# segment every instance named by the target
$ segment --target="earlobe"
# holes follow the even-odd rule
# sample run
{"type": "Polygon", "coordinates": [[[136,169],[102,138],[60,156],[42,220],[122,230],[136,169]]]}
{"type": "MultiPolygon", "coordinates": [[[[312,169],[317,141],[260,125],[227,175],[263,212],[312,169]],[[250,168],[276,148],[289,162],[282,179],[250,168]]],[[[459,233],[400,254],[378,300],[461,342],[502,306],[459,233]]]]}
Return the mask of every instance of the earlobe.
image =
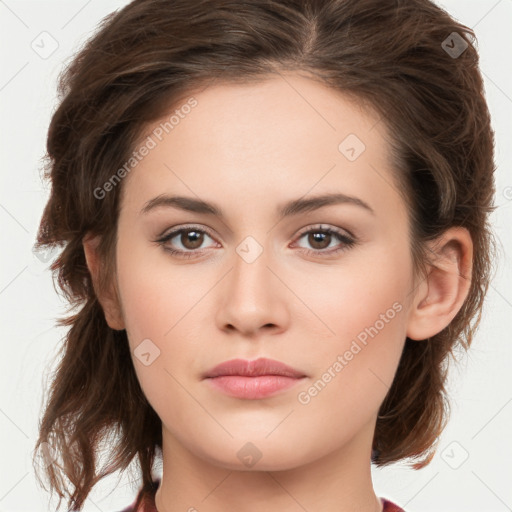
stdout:
{"type": "Polygon", "coordinates": [[[427,265],[428,271],[422,282],[417,285],[409,314],[407,329],[407,337],[414,340],[424,340],[437,334],[449,325],[460,309],[469,292],[471,281],[473,246],[470,234],[467,229],[460,227],[454,227],[449,229],[437,239],[429,244],[431,262],[427,265]]]}
{"type": "Polygon", "coordinates": [[[115,291],[113,282],[108,282],[108,290],[103,290],[102,275],[102,267],[103,263],[99,254],[98,247],[101,240],[100,235],[92,236],[88,233],[82,240],[87,266],[89,270],[96,295],[103,309],[107,323],[113,330],[121,330],[125,329],[124,320],[121,311],[118,295],[115,291]]]}

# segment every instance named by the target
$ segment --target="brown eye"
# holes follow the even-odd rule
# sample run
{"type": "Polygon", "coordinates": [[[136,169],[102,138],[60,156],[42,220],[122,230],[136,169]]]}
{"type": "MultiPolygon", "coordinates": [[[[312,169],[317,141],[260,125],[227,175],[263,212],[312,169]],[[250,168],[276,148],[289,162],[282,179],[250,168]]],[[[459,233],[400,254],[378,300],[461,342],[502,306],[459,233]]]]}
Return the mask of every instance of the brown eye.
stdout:
{"type": "Polygon", "coordinates": [[[325,249],[329,247],[332,236],[330,233],[321,232],[317,231],[312,231],[308,233],[308,242],[313,248],[318,250],[325,249]]]}
{"type": "Polygon", "coordinates": [[[302,247],[307,255],[331,255],[350,248],[356,244],[356,240],[353,238],[334,228],[325,228],[321,226],[303,232],[298,238],[298,240],[305,239],[311,249],[302,247]]]}
{"type": "MultiPolygon", "coordinates": [[[[177,257],[190,258],[201,256],[207,247],[203,247],[206,238],[214,239],[207,231],[194,226],[178,228],[170,232],[156,241],[159,245],[163,246],[165,251],[177,257]]],[[[298,238],[300,240],[305,239],[311,249],[304,248],[299,245],[303,252],[309,255],[320,256],[328,256],[333,255],[348,249],[356,244],[356,239],[334,228],[324,228],[320,226],[303,232],[298,238]]]]}
{"type": "Polygon", "coordinates": [[[199,231],[187,229],[181,231],[180,241],[185,248],[192,250],[199,248],[203,244],[204,237],[203,233],[199,231]]]}
{"type": "Polygon", "coordinates": [[[177,256],[189,257],[196,256],[202,252],[205,237],[212,238],[205,230],[194,227],[186,227],[171,231],[166,235],[155,241],[164,247],[165,251],[177,256]]]}

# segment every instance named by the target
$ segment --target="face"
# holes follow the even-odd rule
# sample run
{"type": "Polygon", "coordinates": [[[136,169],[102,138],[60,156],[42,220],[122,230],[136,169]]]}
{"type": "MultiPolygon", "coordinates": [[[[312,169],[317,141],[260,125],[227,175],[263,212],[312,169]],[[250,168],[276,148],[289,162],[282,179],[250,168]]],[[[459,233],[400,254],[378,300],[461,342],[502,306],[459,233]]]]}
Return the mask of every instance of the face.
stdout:
{"type": "Polygon", "coordinates": [[[407,212],[394,181],[383,124],[377,116],[362,110],[346,97],[306,77],[292,74],[249,85],[218,85],[194,94],[193,108],[182,108],[173,129],[161,130],[170,113],[150,126],[143,140],[150,149],[124,180],[116,256],[118,293],[136,372],[144,393],[162,421],[164,444],[224,468],[251,469],[247,456],[257,459],[254,470],[291,469],[332,454],[362,453],[367,464],[378,410],[394,377],[406,336],[408,307],[413,286],[407,212]],[[261,376],[250,376],[235,368],[231,376],[205,378],[217,364],[236,359],[251,361],[261,358],[274,359],[296,370],[295,377],[269,375],[281,371],[273,365],[259,367],[261,376]],[[217,213],[193,207],[198,200],[215,206],[217,213]],[[314,197],[339,195],[337,201],[310,202],[314,197]],[[188,201],[162,200],[163,195],[186,197],[188,201]]]}

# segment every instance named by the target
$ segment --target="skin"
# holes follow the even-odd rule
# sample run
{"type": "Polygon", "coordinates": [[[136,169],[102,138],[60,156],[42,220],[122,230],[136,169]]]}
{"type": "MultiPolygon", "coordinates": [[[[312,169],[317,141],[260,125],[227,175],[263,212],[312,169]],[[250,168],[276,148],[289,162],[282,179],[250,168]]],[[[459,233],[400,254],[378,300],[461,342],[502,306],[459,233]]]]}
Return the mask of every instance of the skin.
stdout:
{"type": "MultiPolygon", "coordinates": [[[[193,94],[199,104],[125,177],[118,228],[117,269],[112,291],[100,297],[110,327],[126,329],[132,353],[144,339],[150,339],[161,353],[148,367],[133,355],[133,363],[143,391],[161,419],[163,430],[163,478],[155,499],[159,512],[192,511],[276,511],[375,512],[382,509],[371,482],[370,453],[378,410],[392,382],[406,337],[421,341],[441,331],[455,316],[468,292],[471,267],[472,245],[468,231],[453,227],[430,248],[437,261],[426,277],[414,279],[406,207],[394,184],[384,123],[370,111],[363,111],[348,98],[303,75],[289,73],[249,85],[221,84],[193,94]],[[201,376],[216,364],[234,358],[255,359],[261,356],[276,359],[302,371],[307,377],[293,387],[266,399],[250,400],[229,397],[212,388],[201,376]],[[356,355],[306,405],[298,400],[298,395],[312,387],[365,328],[375,324],[395,303],[400,309],[356,355]],[[375,213],[353,204],[338,204],[283,219],[276,216],[276,207],[286,201],[335,191],[362,199],[375,213]],[[164,192],[215,202],[225,214],[224,219],[163,206],[142,215],[144,204],[164,192]],[[211,231],[196,245],[177,235],[165,246],[196,253],[190,260],[173,256],[154,240],[176,228],[190,224],[211,231]],[[345,246],[334,236],[315,246],[311,236],[300,234],[321,224],[354,235],[356,243],[335,254],[324,252],[345,246]],[[367,147],[355,161],[349,161],[337,148],[348,134],[355,134],[367,147]],[[235,251],[248,235],[259,243],[263,252],[250,264],[235,251]],[[236,455],[250,440],[262,457],[250,468],[236,455]]],[[[87,262],[94,280],[98,274],[97,237],[84,239],[87,262]]],[[[147,135],[160,121],[149,127],[147,135]]]]}

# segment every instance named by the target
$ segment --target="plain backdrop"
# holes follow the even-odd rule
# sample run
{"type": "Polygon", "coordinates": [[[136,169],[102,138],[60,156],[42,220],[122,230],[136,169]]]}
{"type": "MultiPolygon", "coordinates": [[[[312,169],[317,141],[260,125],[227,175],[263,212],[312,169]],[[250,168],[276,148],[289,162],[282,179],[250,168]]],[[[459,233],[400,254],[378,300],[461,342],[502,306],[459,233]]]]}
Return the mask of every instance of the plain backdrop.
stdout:
{"type": "MultiPolygon", "coordinates": [[[[48,495],[36,485],[31,459],[37,432],[43,386],[65,330],[55,327],[55,320],[65,312],[65,304],[55,292],[50,273],[32,252],[39,221],[49,192],[40,177],[47,128],[56,104],[56,79],[63,67],[92,33],[105,15],[127,4],[122,0],[34,1],[0,0],[0,125],[0,220],[1,226],[0,281],[1,341],[0,371],[2,382],[0,401],[0,512],[56,510],[48,502],[48,495]]],[[[377,495],[391,498],[410,512],[501,512],[512,510],[511,461],[512,380],[510,331],[512,312],[512,170],[512,58],[512,0],[445,0],[439,5],[476,32],[487,98],[496,134],[497,189],[496,198],[497,209],[491,219],[501,249],[497,272],[490,288],[481,326],[470,353],[451,369],[449,391],[452,397],[451,421],[442,436],[438,452],[430,465],[418,472],[401,463],[372,471],[377,495]]],[[[125,474],[105,479],[92,492],[84,511],[105,512],[120,510],[132,502],[138,485],[125,474]]]]}

